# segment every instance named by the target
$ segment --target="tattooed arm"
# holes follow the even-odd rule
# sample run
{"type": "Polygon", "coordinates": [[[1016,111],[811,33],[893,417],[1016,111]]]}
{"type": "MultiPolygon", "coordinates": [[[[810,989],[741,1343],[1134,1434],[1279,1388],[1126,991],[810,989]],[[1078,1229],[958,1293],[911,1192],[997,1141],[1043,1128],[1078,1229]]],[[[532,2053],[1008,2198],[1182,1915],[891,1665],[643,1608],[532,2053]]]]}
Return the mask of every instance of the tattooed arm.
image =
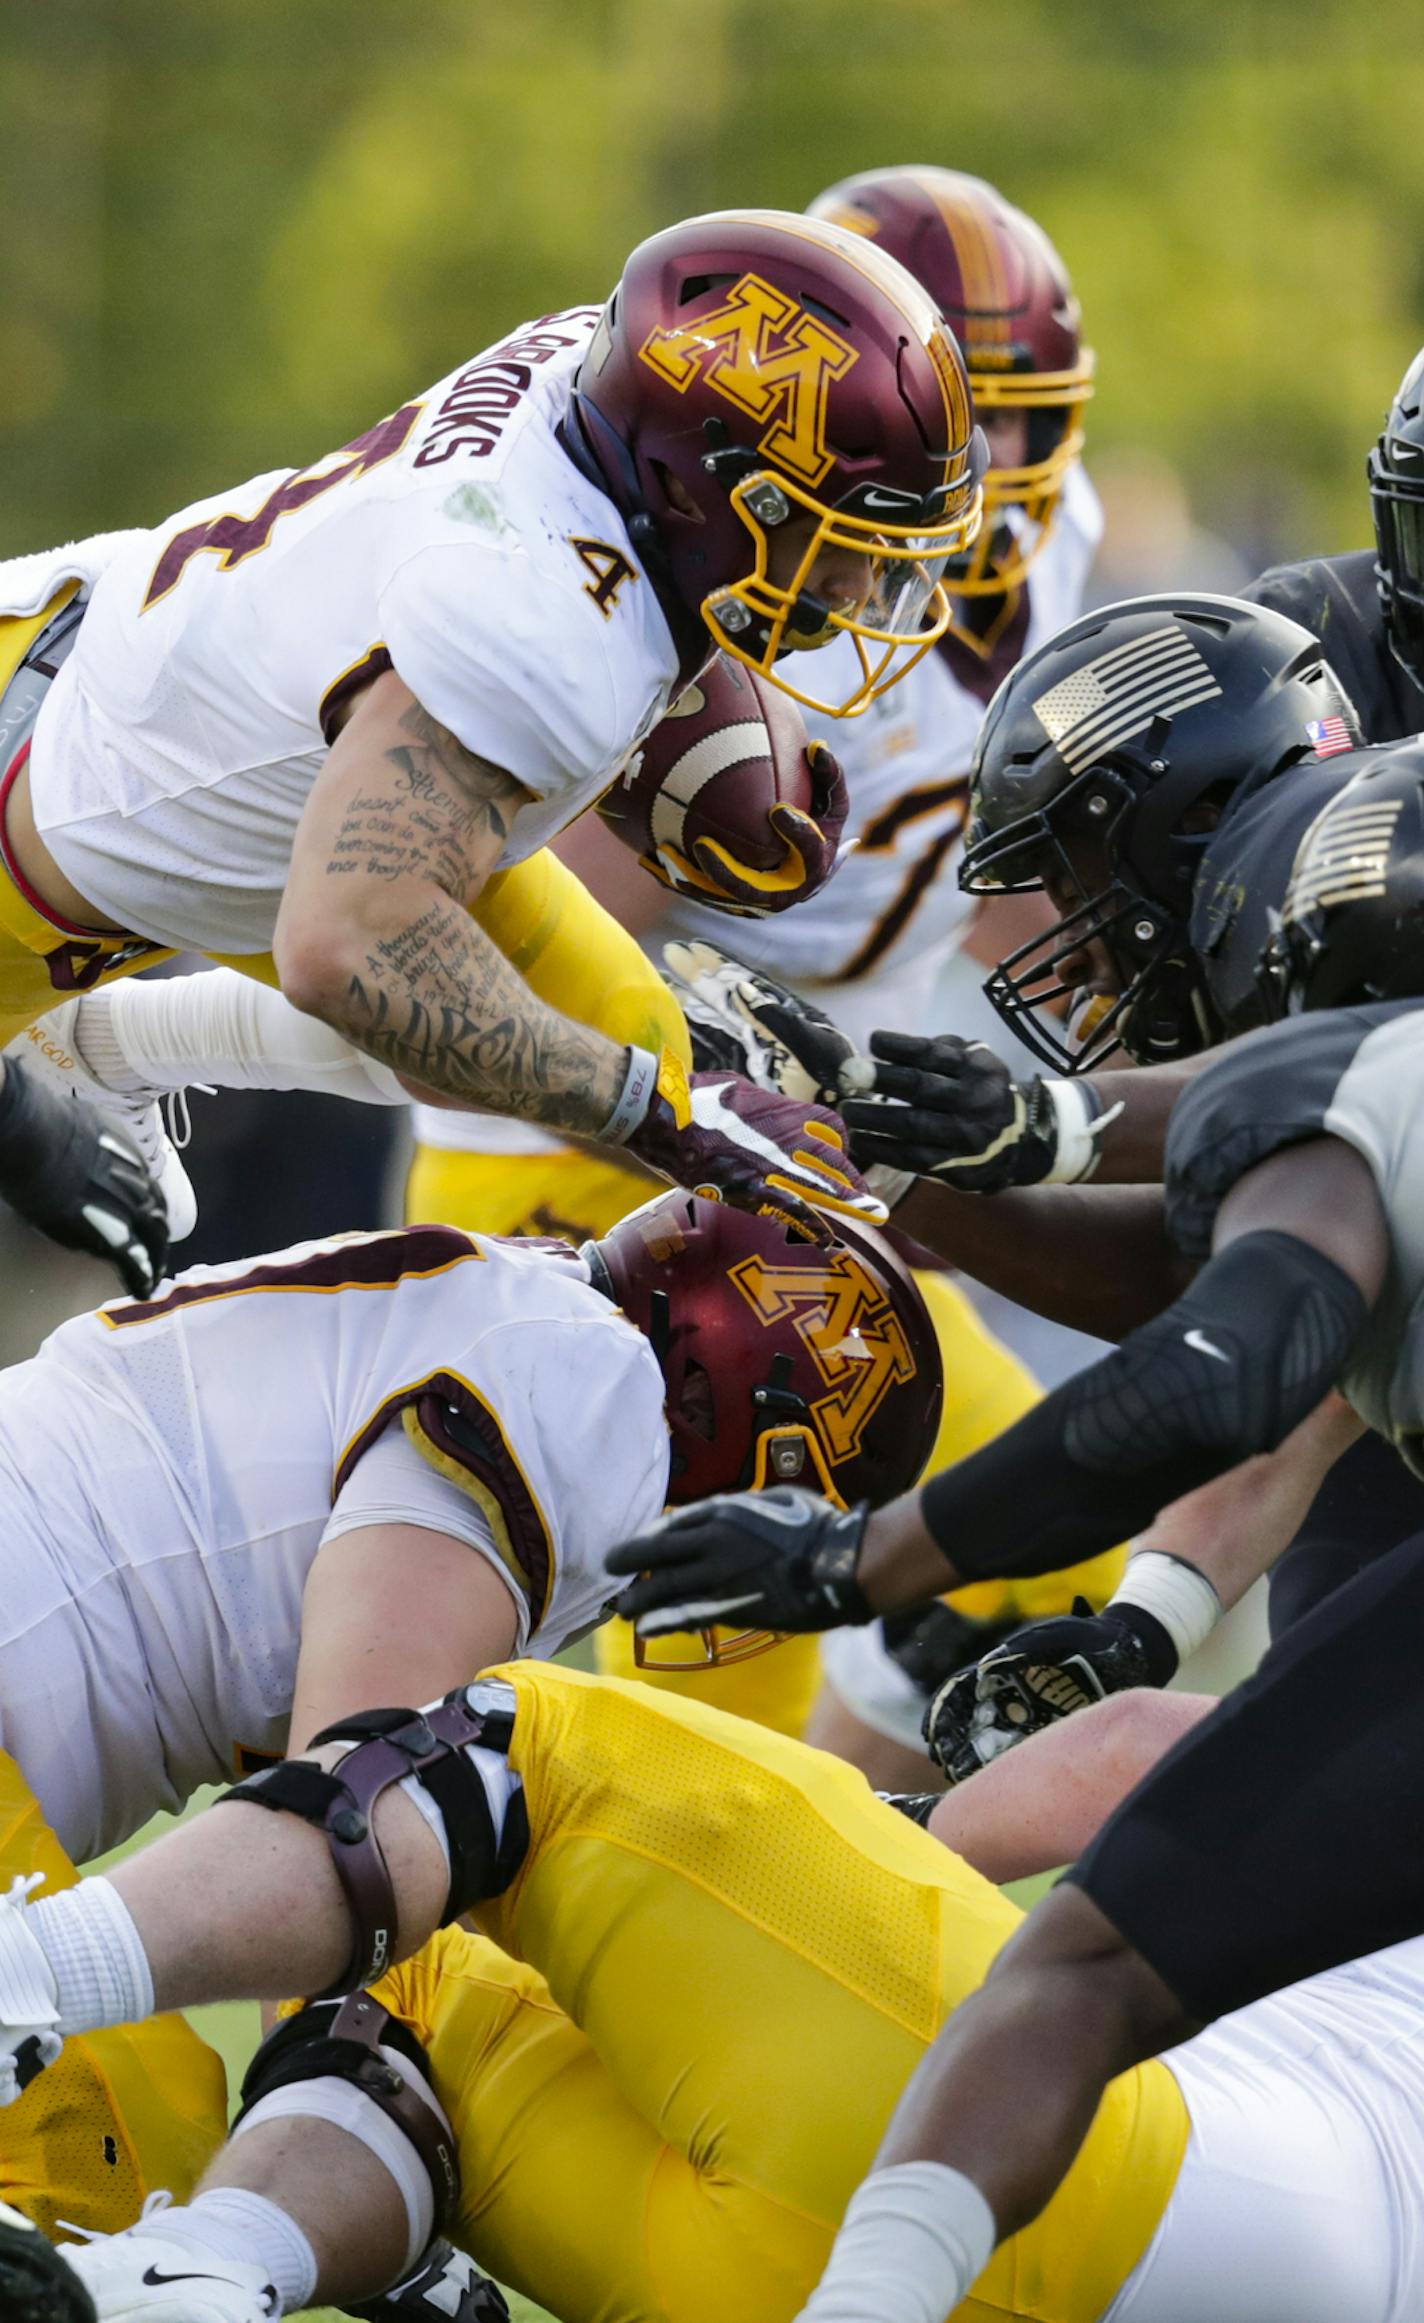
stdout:
{"type": "Polygon", "coordinates": [[[296,1006],[326,1022],[379,1062],[449,1099],[596,1136],[618,1103],[628,1058],[624,1047],[543,1004],[468,913],[509,838],[511,819],[531,794],[512,777],[471,754],[427,713],[395,673],[387,673],[361,694],[312,791],[297,834],[273,948],[284,991],[296,1006]]]}

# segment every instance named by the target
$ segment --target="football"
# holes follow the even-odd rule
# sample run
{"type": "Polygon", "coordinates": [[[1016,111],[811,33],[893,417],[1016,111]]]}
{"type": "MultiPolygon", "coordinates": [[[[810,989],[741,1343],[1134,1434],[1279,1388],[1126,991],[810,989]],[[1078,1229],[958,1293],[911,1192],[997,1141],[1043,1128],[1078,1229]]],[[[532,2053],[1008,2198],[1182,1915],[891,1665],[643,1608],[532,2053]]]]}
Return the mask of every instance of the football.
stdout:
{"type": "Polygon", "coordinates": [[[675,886],[686,885],[678,866],[698,862],[698,841],[714,840],[735,860],[763,873],[775,870],[787,853],[786,841],[769,820],[770,810],[781,803],[814,814],[814,781],[806,756],[808,736],[798,707],[790,697],[757,674],[720,656],[678,699],[628,762],[600,803],[600,813],[626,844],[675,886]]]}

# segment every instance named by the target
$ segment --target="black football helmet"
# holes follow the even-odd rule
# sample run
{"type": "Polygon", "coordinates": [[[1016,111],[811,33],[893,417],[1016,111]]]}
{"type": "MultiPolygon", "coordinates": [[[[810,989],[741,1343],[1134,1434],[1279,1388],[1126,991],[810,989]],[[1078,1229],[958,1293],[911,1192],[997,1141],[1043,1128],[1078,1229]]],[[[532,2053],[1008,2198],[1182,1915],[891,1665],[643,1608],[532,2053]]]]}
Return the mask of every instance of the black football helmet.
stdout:
{"type": "Polygon", "coordinates": [[[1214,1038],[1188,929],[1192,890],[1201,856],[1224,808],[1243,786],[1271,780],[1301,761],[1359,745],[1356,716],[1316,637],[1275,611],[1227,598],[1176,593],[1130,600],[1082,617],[1017,667],[993,697],[980,735],[971,776],[970,822],[960,884],[975,894],[1047,888],[1060,912],[1059,924],[1001,960],[985,984],[986,994],[1011,1029],[1041,1060],[1069,1074],[1090,1070],[1121,1046],[1140,1064],[1193,1054],[1214,1038]],[[1095,944],[1112,967],[1112,987],[1066,1009],[1082,979],[1063,970],[1095,944]]]}
{"type": "Polygon", "coordinates": [[[1424,685],[1424,353],[1422,349],[1409,367],[1389,411],[1383,431],[1366,463],[1377,544],[1376,578],[1390,645],[1395,657],[1417,684],[1424,685]]]}
{"type": "Polygon", "coordinates": [[[1262,954],[1257,980],[1269,1017],[1424,996],[1424,737],[1380,747],[1369,764],[1347,782],[1308,827],[1297,851],[1279,920],[1262,954]]]}

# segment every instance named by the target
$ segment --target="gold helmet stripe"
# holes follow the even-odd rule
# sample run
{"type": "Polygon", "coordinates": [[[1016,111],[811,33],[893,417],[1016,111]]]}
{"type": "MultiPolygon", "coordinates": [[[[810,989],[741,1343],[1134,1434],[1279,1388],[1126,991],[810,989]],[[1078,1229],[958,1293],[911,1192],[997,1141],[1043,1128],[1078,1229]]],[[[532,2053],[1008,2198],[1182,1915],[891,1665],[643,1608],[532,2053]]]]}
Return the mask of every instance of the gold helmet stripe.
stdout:
{"type": "Polygon", "coordinates": [[[952,241],[960,270],[966,321],[966,354],[981,345],[1004,344],[1010,337],[1008,310],[1011,296],[995,236],[973,205],[958,195],[947,194],[931,184],[927,187],[952,241]]]}

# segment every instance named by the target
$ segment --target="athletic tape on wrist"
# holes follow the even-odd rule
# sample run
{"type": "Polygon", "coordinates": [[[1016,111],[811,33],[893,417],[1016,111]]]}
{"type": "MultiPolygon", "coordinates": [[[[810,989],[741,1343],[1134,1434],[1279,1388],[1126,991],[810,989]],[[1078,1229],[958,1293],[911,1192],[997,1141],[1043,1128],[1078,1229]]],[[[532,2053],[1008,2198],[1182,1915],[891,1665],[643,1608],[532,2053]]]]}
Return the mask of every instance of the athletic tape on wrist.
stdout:
{"type": "Polygon", "coordinates": [[[1206,1640],[1223,1614],[1221,1598],[1207,1576],[1179,1558],[1160,1551],[1144,1550],[1132,1553],[1123,1578],[1105,1610],[1127,1606],[1156,1618],[1171,1639],[1180,1664],[1206,1640]]]}
{"type": "Polygon", "coordinates": [[[1092,1081],[1048,1079],[1042,1084],[1052,1102],[1057,1130],[1057,1140],[1053,1163],[1042,1183],[1049,1184],[1078,1183],[1093,1177],[1101,1160],[1101,1140],[1107,1128],[1124,1110],[1121,1102],[1105,1111],[1092,1081]]]}
{"type": "Polygon", "coordinates": [[[600,1141],[607,1144],[622,1144],[640,1125],[646,1117],[657,1087],[659,1060],[656,1054],[630,1044],[628,1052],[629,1063],[622,1090],[612,1113],[599,1134],[600,1141]]]}

